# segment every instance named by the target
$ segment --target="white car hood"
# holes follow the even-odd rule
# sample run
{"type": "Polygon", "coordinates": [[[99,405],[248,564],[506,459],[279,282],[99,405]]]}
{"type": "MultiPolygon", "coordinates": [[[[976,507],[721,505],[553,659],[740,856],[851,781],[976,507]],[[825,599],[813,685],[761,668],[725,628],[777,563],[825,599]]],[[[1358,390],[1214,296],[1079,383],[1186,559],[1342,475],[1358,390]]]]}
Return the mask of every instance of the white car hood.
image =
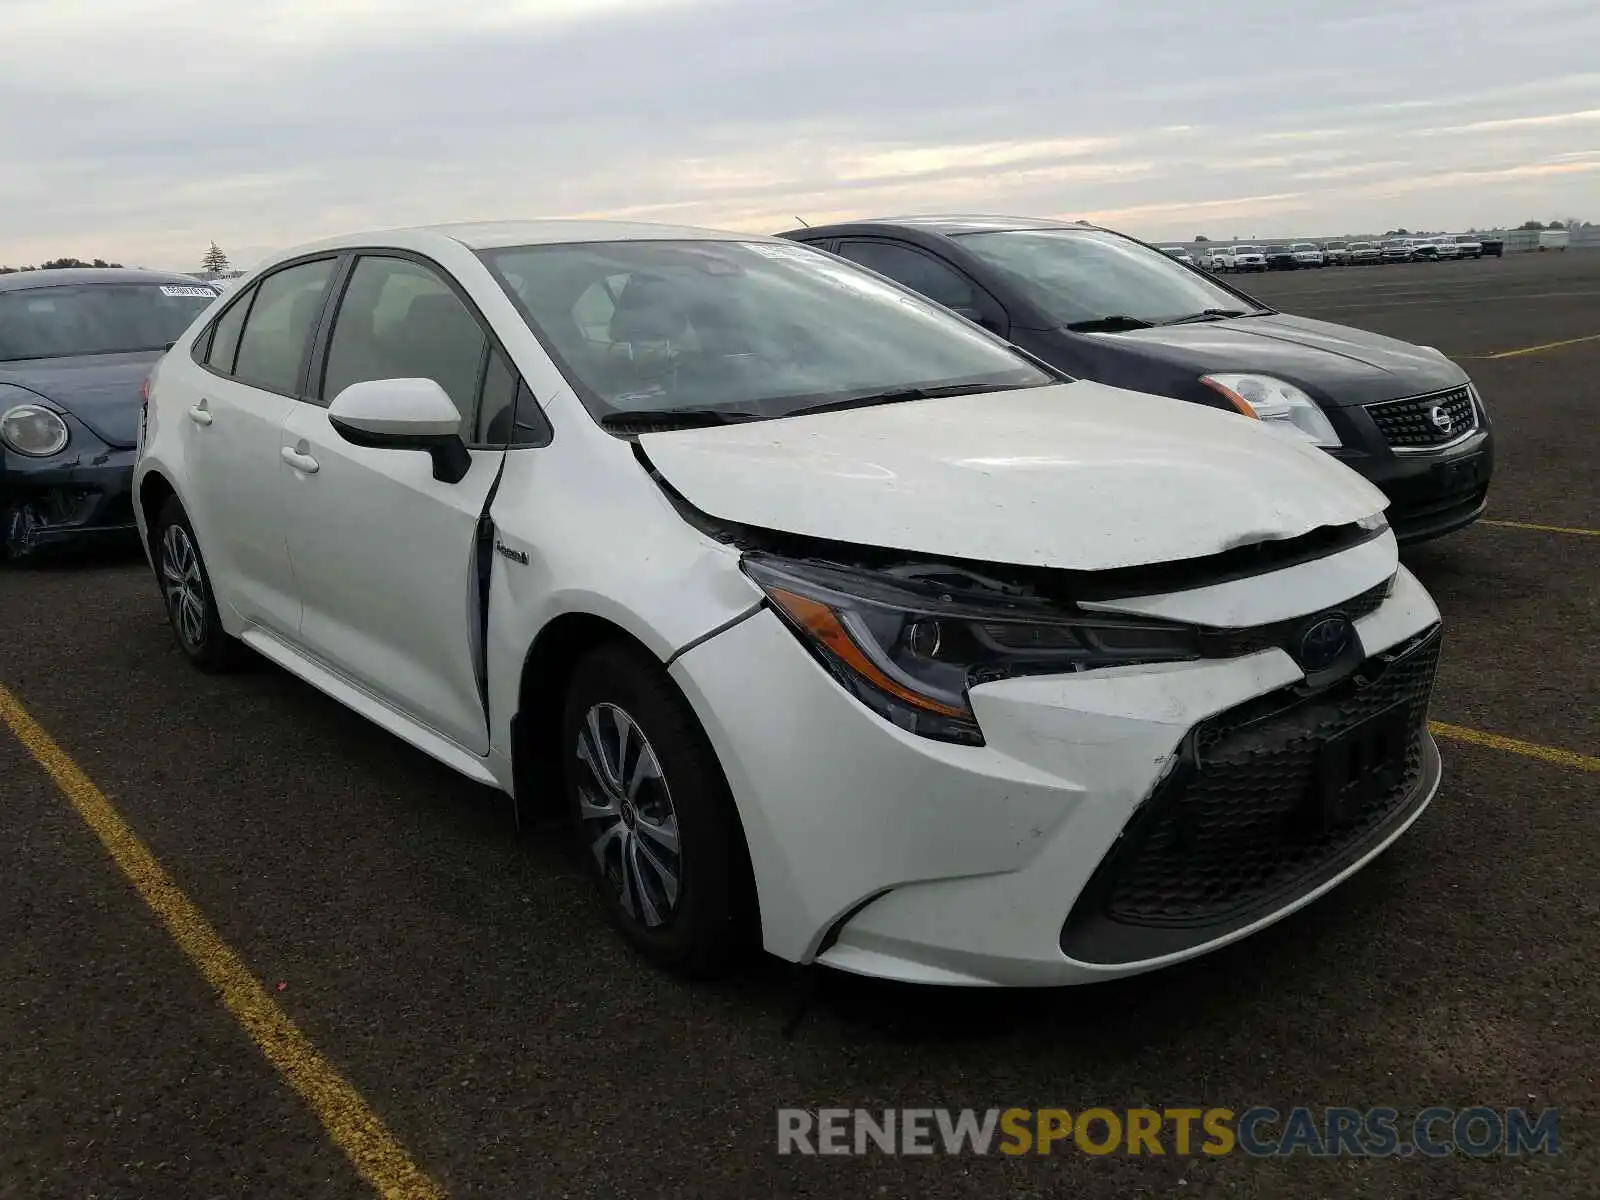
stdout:
{"type": "Polygon", "coordinates": [[[1088,571],[1203,557],[1252,543],[1291,538],[1324,526],[1347,524],[1382,512],[1388,500],[1378,489],[1319,449],[1288,443],[1249,418],[1202,406],[1080,381],[1047,387],[911,402],[711,428],[644,434],[640,446],[664,479],[697,509],[723,520],[824,539],[955,558],[1088,571]]]}

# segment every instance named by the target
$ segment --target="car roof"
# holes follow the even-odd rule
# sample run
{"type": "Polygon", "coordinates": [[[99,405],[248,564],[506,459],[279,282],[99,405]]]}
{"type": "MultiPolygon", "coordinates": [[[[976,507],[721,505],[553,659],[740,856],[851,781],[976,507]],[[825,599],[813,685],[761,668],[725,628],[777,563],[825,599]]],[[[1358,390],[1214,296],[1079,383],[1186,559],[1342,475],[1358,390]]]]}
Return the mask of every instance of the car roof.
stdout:
{"type": "Polygon", "coordinates": [[[272,256],[272,262],[310,252],[430,240],[456,243],[475,251],[520,245],[659,240],[777,241],[766,235],[658,223],[566,218],[445,223],[354,232],[292,247],[272,256]]]}
{"type": "Polygon", "coordinates": [[[11,272],[0,275],[0,292],[16,291],[53,286],[87,284],[143,283],[194,286],[204,286],[204,281],[180,273],[132,268],[83,268],[58,268],[11,272]]]}
{"type": "Polygon", "coordinates": [[[1100,229],[1088,222],[1053,218],[1013,216],[994,214],[927,214],[853,219],[790,230],[786,235],[832,236],[849,232],[868,232],[872,230],[897,229],[919,230],[946,236],[952,236],[969,233],[1055,229],[1100,229]]]}

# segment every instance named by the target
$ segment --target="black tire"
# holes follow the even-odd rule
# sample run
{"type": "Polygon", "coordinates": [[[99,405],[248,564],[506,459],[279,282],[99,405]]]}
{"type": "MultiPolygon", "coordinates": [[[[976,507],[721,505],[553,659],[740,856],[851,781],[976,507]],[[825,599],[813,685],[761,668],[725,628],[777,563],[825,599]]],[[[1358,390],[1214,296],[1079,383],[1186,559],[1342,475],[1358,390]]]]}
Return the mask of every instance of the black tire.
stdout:
{"type": "Polygon", "coordinates": [[[249,662],[248,649],[224,630],[219,617],[210,579],[192,526],[177,496],[171,496],[165,501],[151,534],[152,557],[168,620],[180,649],[200,669],[212,672],[234,671],[249,662]]]}
{"type": "MultiPolygon", "coordinates": [[[[755,901],[746,851],[733,800],[712,747],[687,702],[654,657],[621,642],[595,648],[577,663],[571,676],[560,731],[566,803],[588,871],[619,931],[646,959],[662,969],[690,978],[708,978],[726,970],[748,943],[754,925],[755,901]],[[593,710],[607,745],[601,752],[611,762],[618,712],[631,724],[630,739],[650,749],[658,775],[645,774],[633,804],[621,801],[617,818],[585,816],[583,794],[611,803],[601,771],[592,772],[580,748],[595,746],[589,718],[593,710]],[[679,854],[674,857],[650,830],[664,830],[666,814],[673,818],[679,854]],[[657,865],[677,871],[676,896],[672,896],[657,865]],[[623,865],[631,846],[635,865],[630,875],[623,865]],[[636,900],[629,904],[625,887],[631,887],[636,900]]],[[[643,756],[641,750],[630,759],[624,753],[619,773],[625,780],[643,756]]]]}

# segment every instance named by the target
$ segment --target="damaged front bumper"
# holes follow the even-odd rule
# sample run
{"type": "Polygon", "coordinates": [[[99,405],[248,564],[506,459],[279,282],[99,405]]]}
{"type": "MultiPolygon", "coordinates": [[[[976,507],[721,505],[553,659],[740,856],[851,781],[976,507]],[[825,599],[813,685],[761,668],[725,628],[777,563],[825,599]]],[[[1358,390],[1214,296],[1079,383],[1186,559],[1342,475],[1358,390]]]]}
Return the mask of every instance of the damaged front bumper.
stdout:
{"type": "Polygon", "coordinates": [[[1424,723],[1438,642],[1439,612],[1418,581],[1394,562],[1392,538],[1376,544],[1266,575],[1140,601],[1174,618],[1213,624],[1224,614],[1254,625],[1284,617],[1273,606],[1325,609],[1311,592],[1335,602],[1394,573],[1393,591],[1355,623],[1363,662],[1335,683],[1310,682],[1288,652],[1276,646],[1230,658],[1007,680],[974,687],[970,698],[986,739],[983,746],[952,745],[912,735],[875,716],[828,675],[767,609],[681,655],[671,670],[707,730],[735,796],[755,871],[765,947],[780,958],[901,981],[974,986],[1078,984],[1150,971],[1235,941],[1307,904],[1358,870],[1404,832],[1430,802],[1439,781],[1439,757],[1424,723]],[[1405,752],[1390,782],[1331,815],[1318,807],[1312,766],[1342,734],[1397,714],[1405,752]],[[1308,808],[1318,808],[1321,826],[1292,834],[1308,808]],[[1330,578],[1343,573],[1345,590],[1329,594],[1330,578]]]}
{"type": "Polygon", "coordinates": [[[75,420],[67,418],[73,435],[65,452],[47,459],[29,458],[4,447],[0,452],[0,541],[8,558],[19,560],[66,546],[127,539],[136,535],[131,490],[135,450],[107,446],[75,420]]]}

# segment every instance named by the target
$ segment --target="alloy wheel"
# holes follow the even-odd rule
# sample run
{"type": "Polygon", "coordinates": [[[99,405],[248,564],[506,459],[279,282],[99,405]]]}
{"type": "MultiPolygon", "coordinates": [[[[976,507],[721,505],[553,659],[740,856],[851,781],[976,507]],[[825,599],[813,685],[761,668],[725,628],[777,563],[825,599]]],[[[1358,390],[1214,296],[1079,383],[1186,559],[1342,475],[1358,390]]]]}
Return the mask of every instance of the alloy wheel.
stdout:
{"type": "Polygon", "coordinates": [[[203,643],[206,631],[206,600],[198,553],[190,535],[182,525],[170,524],[165,529],[162,539],[161,568],[162,584],[173,626],[186,648],[197,651],[203,643]]]}
{"type": "Polygon", "coordinates": [[[630,716],[615,704],[601,703],[589,708],[578,734],[575,754],[586,770],[578,785],[579,818],[585,841],[608,885],[613,889],[625,913],[648,928],[662,926],[676,910],[682,890],[683,865],[677,816],[661,765],[646,736],[630,716]]]}

